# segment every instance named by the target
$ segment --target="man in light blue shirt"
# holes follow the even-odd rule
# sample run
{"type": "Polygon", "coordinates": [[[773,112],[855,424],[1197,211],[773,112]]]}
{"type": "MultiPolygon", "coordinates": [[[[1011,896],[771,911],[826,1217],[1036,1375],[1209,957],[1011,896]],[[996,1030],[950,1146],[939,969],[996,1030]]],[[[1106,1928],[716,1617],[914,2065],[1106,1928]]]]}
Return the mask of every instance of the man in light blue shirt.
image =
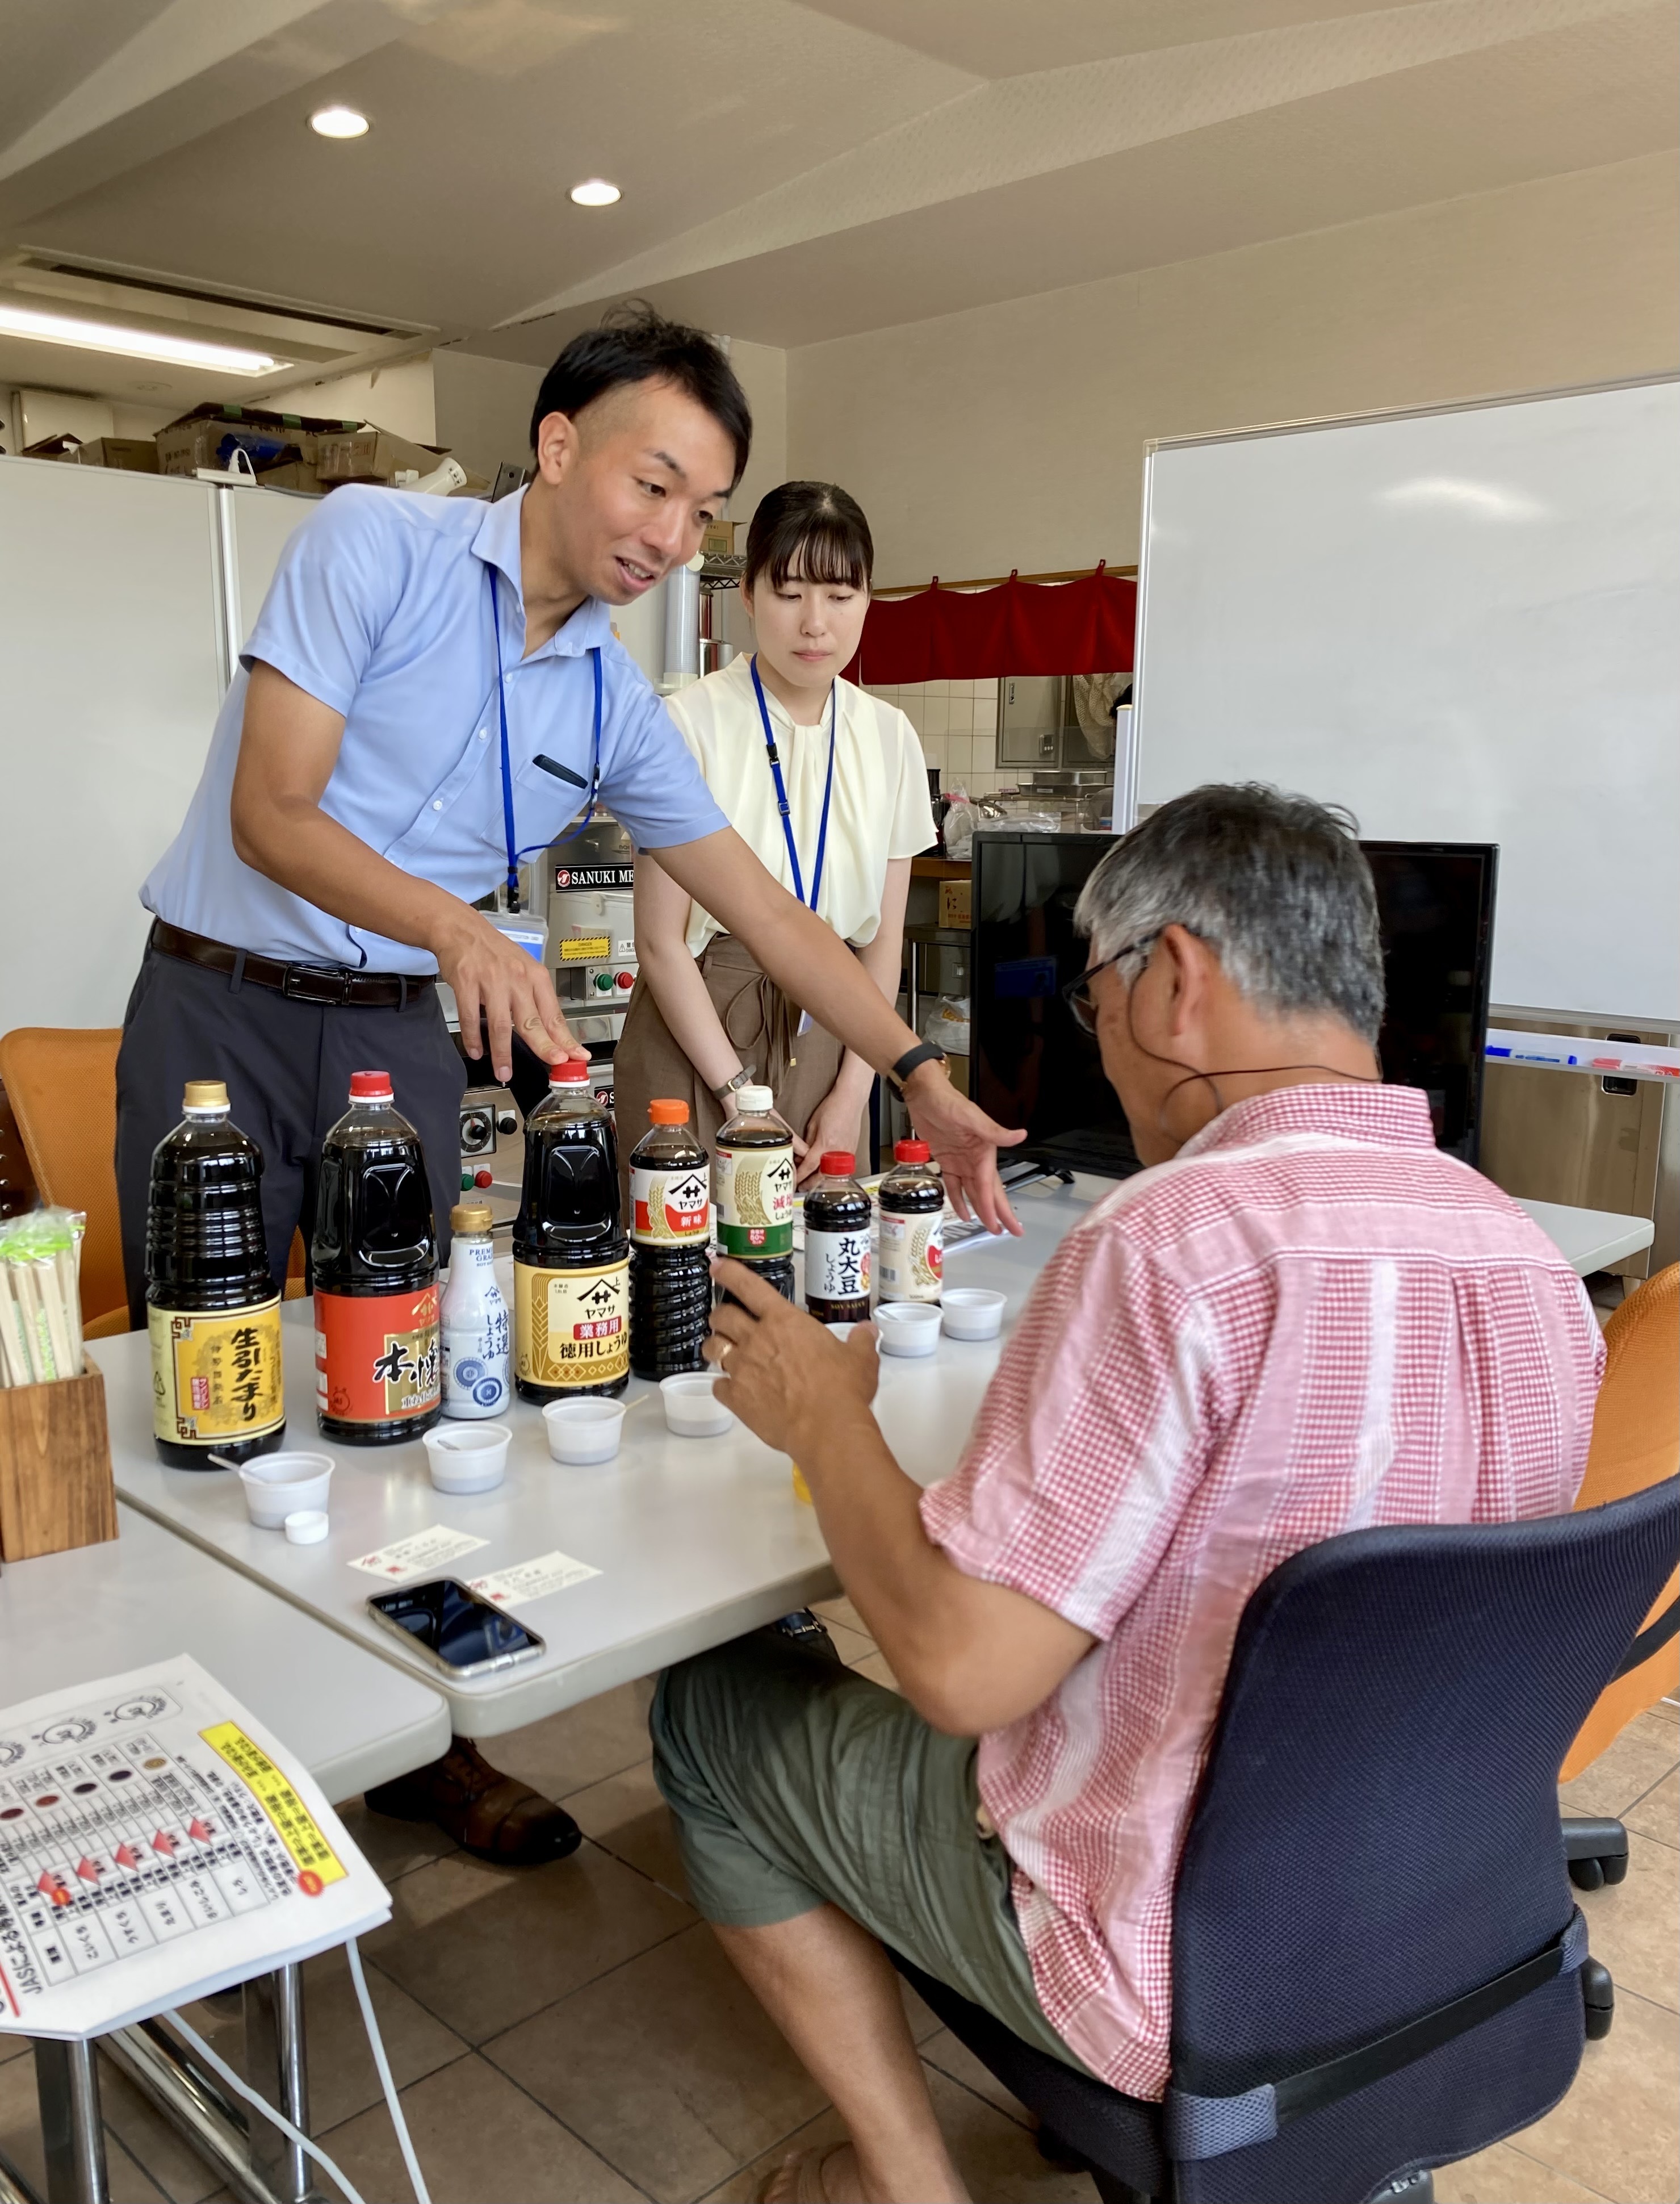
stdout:
{"type": "MultiPolygon", "coordinates": [[[[425,1148],[441,1244],[458,1182],[458,1103],[466,1076],[436,998],[435,977],[453,988],[465,1054],[511,1077],[515,1034],[546,1061],[586,1055],[560,1016],[551,975],[472,907],[524,856],[549,844],[597,792],[666,872],[743,942],[784,992],[898,1086],[961,1205],[967,1191],[988,1224],[1013,1223],[997,1172],[997,1146],[1015,1141],[950,1087],[938,1049],[916,1040],[833,931],[773,881],[718,810],[672,721],[611,634],[609,606],[630,603],[692,556],[746,465],[751,425],[744,394],[713,341],[641,309],[572,340],[543,382],[532,421],[536,476],[523,495],[492,507],[350,486],[336,491],[292,538],[229,692],[185,826],[142,891],[157,920],[128,1008],[118,1066],[117,1174],[131,1312],[144,1322],[144,1234],[150,1155],[177,1121],[187,1079],[225,1079],[235,1122],[263,1148],[264,1231],[276,1280],[299,1223],[307,1234],[322,1135],[345,1110],[351,1071],[385,1069],[425,1148]]],[[[552,1856],[566,1816],[472,1757],[445,1827],[492,1858],[552,1856]]]]}

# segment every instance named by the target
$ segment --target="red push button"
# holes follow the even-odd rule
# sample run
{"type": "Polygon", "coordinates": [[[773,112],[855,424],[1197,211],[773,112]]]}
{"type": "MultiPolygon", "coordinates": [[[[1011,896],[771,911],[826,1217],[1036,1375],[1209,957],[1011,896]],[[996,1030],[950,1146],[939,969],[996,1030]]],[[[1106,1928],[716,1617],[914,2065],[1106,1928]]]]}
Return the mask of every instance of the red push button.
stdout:
{"type": "Polygon", "coordinates": [[[474,1185],[480,1188],[488,1188],[494,1184],[494,1174],[488,1168],[481,1168],[474,1175],[474,1185]]]}
{"type": "Polygon", "coordinates": [[[621,990],[628,990],[633,986],[635,980],[635,974],[626,971],[621,971],[616,975],[616,986],[621,990]]]}

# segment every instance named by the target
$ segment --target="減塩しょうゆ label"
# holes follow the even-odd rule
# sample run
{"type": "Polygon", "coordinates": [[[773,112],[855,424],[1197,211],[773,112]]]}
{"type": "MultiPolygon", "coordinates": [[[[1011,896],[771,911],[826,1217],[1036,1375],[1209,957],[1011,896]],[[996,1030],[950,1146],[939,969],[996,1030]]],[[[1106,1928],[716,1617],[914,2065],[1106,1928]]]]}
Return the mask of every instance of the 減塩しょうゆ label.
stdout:
{"type": "Polygon", "coordinates": [[[257,1438],[277,1428],[285,1420],[279,1296],[264,1303],[236,1312],[190,1312],[148,1308],[156,1437],[168,1443],[210,1445],[257,1438]]]}
{"type": "Polygon", "coordinates": [[[870,1289],[871,1253],[869,1230],[838,1231],[816,1230],[807,1226],[805,1239],[805,1289],[807,1300],[847,1300],[867,1298],[870,1289]]]}
{"type": "Polygon", "coordinates": [[[719,1241],[725,1254],[750,1260],[792,1253],[796,1175],[791,1146],[774,1147],[717,1148],[714,1164],[713,1189],[719,1241]]]}
{"type": "Polygon", "coordinates": [[[942,1216],[896,1213],[883,1209],[879,1215],[878,1286],[884,1298],[936,1301],[941,1297],[943,1255],[942,1216]]]}
{"type": "Polygon", "coordinates": [[[709,1238],[710,1219],[707,1175],[704,1165],[672,1168],[633,1168],[630,1173],[632,1234],[639,1243],[657,1246],[704,1246],[709,1238]]]}
{"type": "Polygon", "coordinates": [[[629,1367],[628,1259],[580,1270],[547,1270],[515,1261],[515,1372],[524,1383],[554,1387],[595,1387],[627,1375],[629,1367]]]}
{"type": "Polygon", "coordinates": [[[316,1399],[320,1412],[340,1421],[383,1423],[426,1413],[439,1405],[442,1393],[438,1289],[433,1286],[388,1295],[351,1296],[316,1290],[314,1301],[316,1336],[316,1399]]]}

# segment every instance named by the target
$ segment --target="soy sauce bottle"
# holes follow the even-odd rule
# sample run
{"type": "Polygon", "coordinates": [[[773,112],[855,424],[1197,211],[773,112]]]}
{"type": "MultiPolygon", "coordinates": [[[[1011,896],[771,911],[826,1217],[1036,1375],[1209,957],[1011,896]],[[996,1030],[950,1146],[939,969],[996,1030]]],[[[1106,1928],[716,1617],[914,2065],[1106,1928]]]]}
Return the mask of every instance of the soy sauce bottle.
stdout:
{"type": "Polygon", "coordinates": [[[225,1083],[198,1080],[185,1085],[183,1122],[156,1148],[151,1160],[147,1214],[145,1296],[150,1339],[155,1443],[161,1460],[173,1467],[210,1470],[211,1451],[237,1463],[278,1447],[285,1431],[279,1294],[270,1274],[261,1207],[263,1158],[257,1145],[233,1124],[225,1083]]]}
{"type": "Polygon", "coordinates": [[[867,1321],[870,1309],[871,1203],[855,1177],[855,1157],[852,1152],[834,1151],[821,1155],[819,1178],[805,1195],[805,1305],[809,1313],[825,1324],[867,1321]]]}
{"type": "Polygon", "coordinates": [[[701,1348],[707,1335],[712,1300],[708,1159],[704,1147],[689,1127],[689,1105],[680,1100],[654,1099],[649,1104],[650,1129],[630,1153],[630,1366],[635,1374],[652,1379],[703,1369],[701,1348]]]}
{"type": "Polygon", "coordinates": [[[548,1096],[527,1118],[522,1200],[513,1233],[515,1304],[514,1389],[523,1398],[539,1402],[583,1394],[617,1395],[626,1388],[630,1366],[629,1258],[621,1220],[617,1147],[612,1121],[595,1101],[589,1063],[568,1062],[550,1066],[548,1096]]]}
{"type": "MultiPolygon", "coordinates": [[[[713,1165],[713,1187],[719,1245],[722,1253],[752,1265],[763,1280],[791,1302],[794,1298],[793,1233],[796,1176],[791,1135],[774,1112],[772,1089],[748,1084],[736,1091],[736,1113],[720,1129],[713,1165]]],[[[720,1301],[731,1298],[719,1290],[720,1301]]]]}
{"type": "Polygon", "coordinates": [[[879,1300],[938,1302],[942,1297],[944,1183],[926,1142],[908,1139],[895,1144],[895,1167],[883,1177],[878,1194],[879,1218],[876,1281],[879,1300]]]}
{"type": "Polygon", "coordinates": [[[430,1194],[419,1136],[395,1109],[391,1079],[385,1071],[360,1071],[351,1077],[348,1110],[325,1136],[320,1164],[311,1250],[316,1343],[316,1417],[322,1435],[352,1444],[384,1445],[416,1439],[436,1423],[442,1410],[437,1243],[430,1194]]]}

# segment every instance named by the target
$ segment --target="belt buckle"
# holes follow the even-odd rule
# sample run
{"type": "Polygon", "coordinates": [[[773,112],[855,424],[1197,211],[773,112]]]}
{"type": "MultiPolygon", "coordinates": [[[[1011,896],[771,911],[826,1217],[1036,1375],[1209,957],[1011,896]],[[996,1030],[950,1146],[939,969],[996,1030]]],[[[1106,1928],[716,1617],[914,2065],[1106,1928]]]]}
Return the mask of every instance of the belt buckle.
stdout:
{"type": "Polygon", "coordinates": [[[320,968],[295,963],[285,967],[280,991],[283,998],[319,1006],[345,1006],[349,1001],[352,975],[345,968],[320,968]],[[322,992],[308,992],[311,986],[322,992]]]}

